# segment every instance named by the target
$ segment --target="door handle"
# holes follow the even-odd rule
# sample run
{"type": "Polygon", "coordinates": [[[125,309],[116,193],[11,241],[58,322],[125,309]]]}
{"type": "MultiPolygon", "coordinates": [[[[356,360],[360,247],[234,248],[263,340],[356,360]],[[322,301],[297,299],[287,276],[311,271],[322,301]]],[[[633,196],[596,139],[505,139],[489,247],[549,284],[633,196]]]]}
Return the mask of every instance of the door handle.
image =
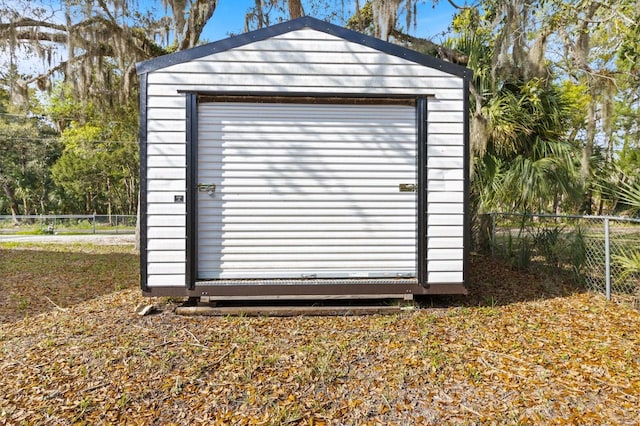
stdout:
{"type": "Polygon", "coordinates": [[[417,188],[417,185],[415,184],[399,184],[399,192],[416,192],[417,188]]]}
{"type": "Polygon", "coordinates": [[[214,184],[208,184],[198,183],[197,186],[198,192],[205,192],[211,197],[213,197],[216,189],[216,185],[214,184]]]}

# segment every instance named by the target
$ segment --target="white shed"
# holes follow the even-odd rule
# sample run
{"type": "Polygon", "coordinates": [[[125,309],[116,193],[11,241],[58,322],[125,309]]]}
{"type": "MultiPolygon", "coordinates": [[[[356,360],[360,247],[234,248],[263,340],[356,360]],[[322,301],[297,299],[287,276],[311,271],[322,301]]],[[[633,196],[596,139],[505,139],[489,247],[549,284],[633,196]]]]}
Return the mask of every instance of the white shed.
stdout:
{"type": "Polygon", "coordinates": [[[464,293],[469,239],[468,214],[468,88],[471,70],[309,17],[305,17],[148,61],[136,66],[140,76],[141,252],[141,287],[146,296],[171,295],[225,299],[356,297],[410,297],[414,295],[464,293]]]}

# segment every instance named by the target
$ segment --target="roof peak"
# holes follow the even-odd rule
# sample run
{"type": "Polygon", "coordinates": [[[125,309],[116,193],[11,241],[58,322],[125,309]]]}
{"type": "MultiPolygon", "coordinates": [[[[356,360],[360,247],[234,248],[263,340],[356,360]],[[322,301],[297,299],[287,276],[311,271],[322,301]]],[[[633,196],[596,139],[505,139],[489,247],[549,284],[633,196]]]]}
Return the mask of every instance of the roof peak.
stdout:
{"type": "Polygon", "coordinates": [[[472,73],[470,69],[397,45],[309,16],[305,16],[264,28],[167,55],[141,62],[136,65],[138,74],[144,74],[173,65],[191,61],[199,58],[264,40],[298,30],[308,28],[335,36],[348,41],[366,46],[390,55],[398,57],[432,68],[467,79],[471,78],[472,73]]]}

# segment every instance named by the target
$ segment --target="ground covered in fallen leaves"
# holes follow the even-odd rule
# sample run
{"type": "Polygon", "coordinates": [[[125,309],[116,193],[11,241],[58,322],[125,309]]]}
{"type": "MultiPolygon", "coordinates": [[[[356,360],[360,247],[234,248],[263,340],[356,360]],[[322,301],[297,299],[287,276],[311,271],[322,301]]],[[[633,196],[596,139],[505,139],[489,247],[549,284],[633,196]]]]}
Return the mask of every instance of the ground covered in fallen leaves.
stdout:
{"type": "Polygon", "coordinates": [[[0,243],[0,322],[13,321],[61,307],[73,305],[103,295],[129,288],[139,288],[139,268],[138,257],[133,244],[115,245],[100,245],[81,243],[18,243],[0,243]]]}
{"type": "Polygon", "coordinates": [[[47,282],[46,291],[35,292],[50,298],[40,312],[3,313],[0,337],[0,421],[9,424],[385,424],[640,424],[640,312],[605,301],[602,297],[580,291],[564,281],[513,271],[486,258],[474,258],[471,291],[467,298],[424,299],[422,308],[397,314],[354,317],[306,317],[272,318],[175,316],[170,299],[155,299],[159,313],[141,318],[133,313],[134,306],[143,301],[137,289],[116,290],[135,279],[136,259],[127,250],[91,248],[97,265],[115,265],[101,258],[113,256],[133,276],[120,278],[111,266],[100,269],[73,257],[84,249],[71,249],[69,262],[47,247],[36,250],[0,246],[2,295],[14,289],[17,277],[32,290],[47,282]],[[103,283],[105,295],[80,303],[78,298],[69,303],[55,293],[65,282],[93,283],[74,280],[81,271],[103,283]],[[18,272],[5,260],[19,252],[26,257],[20,267],[34,270],[18,272]],[[40,251],[53,255],[55,267],[40,268],[40,251]]]}

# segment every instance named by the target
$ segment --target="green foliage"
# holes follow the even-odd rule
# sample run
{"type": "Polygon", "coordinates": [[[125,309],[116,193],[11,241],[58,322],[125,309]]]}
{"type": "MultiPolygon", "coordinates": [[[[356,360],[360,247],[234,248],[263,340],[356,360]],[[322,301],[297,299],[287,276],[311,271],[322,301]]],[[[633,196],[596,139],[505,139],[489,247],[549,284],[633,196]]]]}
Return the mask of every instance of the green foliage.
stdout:
{"type": "Polygon", "coordinates": [[[623,202],[627,204],[635,210],[638,211],[640,210],[640,183],[631,184],[630,182],[621,181],[615,189],[615,193],[623,202]]]}
{"type": "Polygon", "coordinates": [[[625,141],[623,146],[619,153],[619,157],[617,163],[623,173],[627,176],[640,176],[640,147],[636,146],[632,146],[629,141],[625,141]]]}
{"type": "Polygon", "coordinates": [[[583,229],[578,225],[570,237],[569,250],[570,257],[571,271],[574,281],[579,284],[584,284],[584,279],[583,268],[586,262],[586,246],[583,229]]]}
{"type": "MultiPolygon", "coordinates": [[[[584,129],[586,122],[585,111],[587,111],[588,105],[593,100],[592,96],[588,94],[588,86],[583,83],[579,83],[569,80],[564,80],[558,85],[558,90],[566,109],[567,121],[569,128],[579,130],[584,129]]],[[[570,137],[569,140],[574,140],[574,137],[570,137]]]]}
{"type": "Polygon", "coordinates": [[[557,267],[563,247],[562,237],[565,230],[565,226],[556,226],[554,227],[545,227],[538,230],[533,235],[533,244],[543,255],[547,264],[552,265],[557,267]]]}
{"type": "Polygon", "coordinates": [[[93,213],[135,214],[137,206],[138,178],[137,113],[135,104],[124,104],[101,113],[88,102],[75,100],[69,95],[67,86],[61,84],[54,93],[46,110],[32,99],[32,110],[43,110],[61,133],[56,132],[44,116],[37,116],[10,104],[6,90],[0,90],[0,210],[0,214],[93,213]]]}
{"type": "Polygon", "coordinates": [[[491,254],[508,262],[512,268],[539,272],[543,267],[548,272],[564,277],[570,276],[577,285],[584,285],[586,277],[584,273],[587,262],[587,246],[583,229],[579,224],[575,225],[565,220],[562,224],[557,224],[554,219],[525,214],[521,215],[504,215],[496,214],[492,216],[499,221],[493,232],[493,242],[491,254]]]}
{"type": "Polygon", "coordinates": [[[472,191],[476,193],[479,210],[576,212],[580,210],[590,213],[595,206],[600,214],[607,206],[607,200],[600,195],[593,183],[611,176],[619,159],[625,168],[634,169],[637,161],[631,147],[640,147],[640,118],[637,93],[640,81],[637,71],[638,10],[634,1],[623,1],[607,6],[600,2],[520,2],[481,1],[461,10],[452,21],[453,35],[444,45],[465,53],[468,58],[467,66],[474,70],[471,109],[471,149],[478,156],[472,163],[472,191]],[[564,55],[549,56],[547,46],[550,42],[564,47],[564,55]],[[625,152],[617,157],[616,152],[621,145],[625,152]]]}
{"type": "Polygon", "coordinates": [[[616,277],[616,283],[619,287],[622,286],[629,288],[627,289],[633,291],[640,287],[640,251],[637,249],[626,250],[621,254],[613,255],[612,258],[613,264],[618,267],[621,271],[616,277]]]}
{"type": "MultiPolygon", "coordinates": [[[[126,105],[98,115],[89,108],[81,117],[74,117],[66,123],[61,135],[61,141],[64,147],[62,155],[52,168],[52,173],[55,183],[63,190],[64,204],[73,211],[86,213],[101,212],[125,214],[135,214],[137,203],[138,180],[137,176],[138,164],[137,126],[135,109],[126,105]]],[[[74,102],[63,96],[54,98],[59,101],[52,104],[52,110],[56,114],[73,108],[74,102]]]]}
{"type": "Polygon", "coordinates": [[[374,20],[372,2],[369,0],[367,0],[363,6],[347,20],[346,27],[353,30],[369,34],[373,33],[374,20]]]}
{"type": "Polygon", "coordinates": [[[508,211],[542,211],[553,210],[558,199],[562,197],[568,200],[575,199],[580,192],[576,148],[563,138],[563,130],[568,119],[568,111],[564,99],[554,86],[546,85],[541,79],[534,79],[524,84],[514,83],[506,85],[490,98],[483,112],[487,119],[487,150],[475,165],[474,190],[482,194],[482,210],[501,209],[508,211]]]}
{"type": "MultiPolygon", "coordinates": [[[[60,155],[60,147],[53,130],[42,116],[37,116],[24,109],[16,107],[10,103],[7,89],[7,79],[12,77],[11,73],[0,77],[0,213],[7,212],[14,214],[23,214],[46,213],[50,208],[51,184],[50,167],[60,155]]],[[[32,100],[32,110],[38,110],[36,101],[32,100]]]]}
{"type": "Polygon", "coordinates": [[[531,263],[532,253],[532,246],[529,238],[525,237],[520,237],[514,238],[510,232],[507,237],[506,251],[503,255],[508,261],[512,268],[525,270],[528,269],[531,263]]]}

